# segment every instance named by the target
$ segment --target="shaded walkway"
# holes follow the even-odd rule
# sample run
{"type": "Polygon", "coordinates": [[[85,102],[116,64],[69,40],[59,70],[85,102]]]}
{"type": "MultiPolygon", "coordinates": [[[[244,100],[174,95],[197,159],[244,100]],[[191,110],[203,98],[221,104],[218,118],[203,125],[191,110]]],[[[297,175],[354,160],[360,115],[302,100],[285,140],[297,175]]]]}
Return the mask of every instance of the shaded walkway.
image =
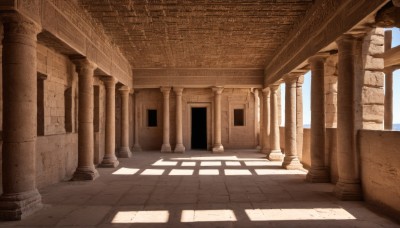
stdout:
{"type": "Polygon", "coordinates": [[[280,227],[284,226],[291,227],[398,227],[395,223],[370,211],[363,202],[348,202],[338,201],[332,194],[333,184],[310,184],[304,181],[306,172],[284,170],[280,168],[280,162],[271,162],[263,158],[262,154],[251,151],[229,151],[219,156],[202,151],[190,151],[184,154],[162,154],[158,152],[146,152],[134,153],[133,159],[120,159],[121,163],[117,169],[99,169],[101,177],[93,182],[64,182],[42,189],[41,191],[45,208],[22,222],[1,222],[0,226],[10,227],[17,226],[39,227],[68,226],[97,227],[205,227],[280,227]]]}

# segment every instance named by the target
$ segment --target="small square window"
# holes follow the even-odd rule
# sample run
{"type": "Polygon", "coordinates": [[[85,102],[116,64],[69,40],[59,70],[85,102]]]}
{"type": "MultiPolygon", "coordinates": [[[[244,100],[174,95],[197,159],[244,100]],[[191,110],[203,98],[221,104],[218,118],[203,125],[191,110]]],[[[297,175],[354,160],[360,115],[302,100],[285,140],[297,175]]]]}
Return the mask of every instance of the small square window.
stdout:
{"type": "Polygon", "coordinates": [[[244,126],[244,109],[234,109],[234,126],[244,126]]]}
{"type": "Polygon", "coordinates": [[[147,117],[148,127],[157,127],[157,110],[156,110],[151,109],[147,110],[147,117]]]}

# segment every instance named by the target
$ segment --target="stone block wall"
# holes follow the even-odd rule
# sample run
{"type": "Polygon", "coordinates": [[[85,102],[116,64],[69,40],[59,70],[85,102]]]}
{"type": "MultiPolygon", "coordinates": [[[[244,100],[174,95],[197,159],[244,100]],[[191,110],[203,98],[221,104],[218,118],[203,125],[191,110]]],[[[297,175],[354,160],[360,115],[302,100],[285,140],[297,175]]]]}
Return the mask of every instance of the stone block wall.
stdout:
{"type": "Polygon", "coordinates": [[[384,67],[384,62],[383,58],[376,57],[384,52],[384,28],[375,28],[363,39],[362,46],[360,49],[360,59],[361,63],[356,64],[361,68],[356,70],[356,85],[358,86],[355,91],[355,103],[360,105],[355,107],[356,109],[356,129],[364,129],[379,130],[383,129],[384,111],[384,75],[383,71],[384,67]]]}
{"type": "MultiPolygon", "coordinates": [[[[37,67],[38,74],[43,82],[43,86],[42,91],[38,91],[42,96],[43,100],[40,102],[43,106],[43,126],[37,126],[43,128],[43,132],[38,135],[36,145],[36,164],[37,186],[41,188],[64,180],[68,180],[72,175],[77,165],[78,148],[77,143],[78,138],[77,134],[78,112],[78,93],[77,88],[78,78],[73,65],[69,58],[48,47],[38,44],[37,49],[37,58],[38,62],[37,67]]],[[[95,158],[94,163],[98,164],[101,160],[104,154],[104,137],[105,119],[104,115],[105,101],[105,94],[103,82],[95,76],[94,85],[98,87],[98,92],[95,98],[95,140],[95,158]]],[[[0,65],[0,83],[2,78],[1,63],[0,65]]],[[[0,95],[0,104],[2,104],[2,95],[0,95]]],[[[2,105],[0,105],[0,111],[2,111],[2,105]]],[[[0,182],[1,180],[1,168],[0,170],[0,182]]],[[[2,124],[0,124],[0,129],[2,130],[2,124]]],[[[0,123],[2,119],[0,114],[0,123]]],[[[2,149],[0,146],[0,153],[2,149]]]]}
{"type": "MultiPolygon", "coordinates": [[[[222,111],[222,143],[225,149],[232,149],[255,148],[256,144],[255,138],[256,138],[254,127],[254,95],[250,89],[234,89],[229,88],[223,90],[221,101],[222,111]],[[245,117],[244,122],[244,126],[233,126],[233,108],[243,108],[245,117]]],[[[140,111],[139,120],[140,144],[143,150],[160,150],[162,144],[163,124],[163,96],[160,89],[136,89],[135,94],[139,99],[138,103],[140,111]],[[147,127],[147,109],[157,109],[157,127],[147,127]]],[[[183,143],[188,151],[191,147],[191,117],[190,115],[192,107],[203,107],[207,108],[207,132],[208,150],[213,146],[214,124],[213,125],[214,95],[210,88],[199,89],[189,88],[184,88],[182,99],[183,135],[183,143]]],[[[170,141],[172,149],[174,149],[176,139],[176,105],[175,107],[176,99],[175,94],[171,88],[170,97],[170,141]]]]}
{"type": "Polygon", "coordinates": [[[400,213],[399,207],[400,203],[400,165],[400,132],[390,131],[360,130],[358,136],[360,148],[361,166],[361,173],[362,187],[364,195],[364,199],[369,203],[374,205],[390,214],[395,218],[400,219],[400,213]]]}

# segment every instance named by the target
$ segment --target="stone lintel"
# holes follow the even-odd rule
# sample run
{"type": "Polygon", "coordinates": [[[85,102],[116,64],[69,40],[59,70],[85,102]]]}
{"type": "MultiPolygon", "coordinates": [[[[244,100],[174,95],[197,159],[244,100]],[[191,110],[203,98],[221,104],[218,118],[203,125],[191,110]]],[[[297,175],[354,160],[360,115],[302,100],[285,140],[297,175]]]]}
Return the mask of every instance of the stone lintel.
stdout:
{"type": "Polygon", "coordinates": [[[287,39],[283,43],[284,45],[275,52],[274,57],[265,68],[265,84],[267,85],[278,80],[283,76],[290,72],[301,64],[308,58],[335,41],[343,33],[350,30],[359,25],[367,18],[372,15],[387,2],[383,0],[377,1],[364,0],[354,1],[342,1],[330,0],[328,1],[318,1],[311,7],[305,16],[303,21],[293,28],[287,39]],[[348,9],[352,9],[352,17],[348,16],[348,9]],[[287,53],[291,53],[289,56],[287,53]]]}

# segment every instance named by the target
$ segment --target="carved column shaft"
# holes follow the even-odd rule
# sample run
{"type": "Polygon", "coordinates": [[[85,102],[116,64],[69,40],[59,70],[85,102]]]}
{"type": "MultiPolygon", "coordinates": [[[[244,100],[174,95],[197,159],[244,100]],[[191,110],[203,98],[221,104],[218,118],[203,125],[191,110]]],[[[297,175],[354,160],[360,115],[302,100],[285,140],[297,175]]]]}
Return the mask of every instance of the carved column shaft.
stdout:
{"type": "Polygon", "coordinates": [[[132,154],[129,147],[129,96],[130,90],[128,86],[123,86],[119,89],[121,96],[121,146],[119,150],[119,157],[126,158],[128,158],[132,156],[132,154]]]}
{"type": "Polygon", "coordinates": [[[183,88],[179,87],[174,87],[174,89],[173,89],[176,95],[176,146],[174,152],[178,153],[182,153],[185,152],[185,148],[183,144],[183,138],[182,127],[183,129],[182,122],[182,98],[183,88]]]}
{"type": "Polygon", "coordinates": [[[139,140],[139,118],[140,114],[139,103],[139,99],[138,92],[139,91],[135,90],[134,99],[134,144],[133,151],[137,151],[135,152],[141,151],[141,148],[139,140]]]}
{"type": "Polygon", "coordinates": [[[163,94],[163,142],[161,150],[161,152],[171,152],[170,139],[170,120],[169,101],[171,87],[163,87],[162,86],[161,91],[163,94]]]}
{"type": "Polygon", "coordinates": [[[304,133],[303,124],[303,97],[302,88],[304,81],[304,75],[300,75],[302,76],[299,76],[296,82],[296,118],[297,146],[297,152],[300,160],[302,160],[303,144],[303,131],[304,133]]]}
{"type": "Polygon", "coordinates": [[[336,185],[335,193],[340,199],[349,200],[356,200],[361,199],[362,195],[361,192],[360,177],[358,165],[358,157],[355,148],[355,131],[354,106],[353,101],[355,84],[355,76],[356,48],[361,40],[349,35],[344,35],[337,41],[338,47],[338,68],[339,72],[338,79],[338,111],[337,130],[337,154],[339,179],[336,185]]]}
{"type": "Polygon", "coordinates": [[[287,169],[296,169],[303,168],[298,158],[297,152],[296,131],[296,85],[297,77],[293,76],[289,76],[285,78],[286,89],[285,92],[285,153],[284,160],[282,166],[287,169]]]}
{"type": "Polygon", "coordinates": [[[223,91],[223,87],[215,87],[213,88],[214,94],[214,106],[215,104],[214,111],[215,112],[214,117],[215,122],[214,129],[214,145],[212,150],[216,153],[223,152],[224,150],[221,139],[221,114],[222,116],[221,109],[221,95],[223,91]]]}
{"type": "Polygon", "coordinates": [[[260,148],[259,141],[260,143],[260,102],[259,93],[258,89],[254,89],[254,128],[255,142],[256,148],[260,148]]]}
{"type": "Polygon", "coordinates": [[[20,220],[42,207],[41,197],[36,187],[36,161],[35,157],[36,151],[37,121],[37,53],[36,49],[37,45],[37,33],[41,30],[36,25],[13,13],[10,17],[3,18],[4,24],[4,32],[2,61],[3,67],[3,144],[2,161],[3,159],[2,176],[3,193],[0,198],[0,219],[7,220],[20,220]]]}
{"type": "Polygon", "coordinates": [[[282,154],[280,146],[280,140],[279,121],[279,117],[278,98],[278,94],[279,84],[275,84],[277,85],[271,85],[270,88],[271,93],[270,102],[271,111],[270,130],[270,143],[271,151],[269,152],[268,159],[272,161],[278,161],[282,160],[283,155],[282,154]]]}
{"type": "Polygon", "coordinates": [[[270,128],[271,123],[270,118],[271,114],[270,97],[271,95],[270,88],[266,87],[268,88],[263,89],[262,92],[264,98],[263,101],[263,117],[262,115],[263,123],[263,130],[262,139],[263,143],[262,152],[263,153],[267,154],[268,157],[271,150],[270,140],[271,141],[270,137],[271,133],[271,126],[270,128]]]}
{"type": "Polygon", "coordinates": [[[311,182],[328,182],[330,181],[328,170],[325,164],[325,107],[324,84],[324,71],[325,57],[319,56],[315,56],[310,59],[310,63],[312,75],[311,76],[311,145],[310,150],[311,156],[311,168],[307,176],[307,180],[311,182]]]}
{"type": "Polygon", "coordinates": [[[105,120],[106,118],[105,129],[105,152],[103,160],[99,167],[117,167],[119,163],[115,155],[115,87],[117,80],[113,77],[108,77],[104,79],[106,91],[106,113],[105,120]]]}
{"type": "MultiPolygon", "coordinates": [[[[392,128],[393,122],[393,69],[388,68],[390,69],[385,69],[384,74],[385,72],[385,89],[384,108],[384,129],[389,130],[393,129],[392,128]]],[[[392,31],[388,30],[389,31],[385,31],[385,41],[384,46],[385,52],[391,49],[392,37],[392,31]]]]}
{"type": "Polygon", "coordinates": [[[78,136],[78,166],[73,176],[73,180],[95,180],[99,175],[93,164],[94,150],[94,140],[93,109],[94,105],[93,90],[93,86],[94,72],[96,65],[86,59],[79,60],[75,60],[76,68],[78,75],[79,106],[78,121],[79,119],[78,136]]]}

